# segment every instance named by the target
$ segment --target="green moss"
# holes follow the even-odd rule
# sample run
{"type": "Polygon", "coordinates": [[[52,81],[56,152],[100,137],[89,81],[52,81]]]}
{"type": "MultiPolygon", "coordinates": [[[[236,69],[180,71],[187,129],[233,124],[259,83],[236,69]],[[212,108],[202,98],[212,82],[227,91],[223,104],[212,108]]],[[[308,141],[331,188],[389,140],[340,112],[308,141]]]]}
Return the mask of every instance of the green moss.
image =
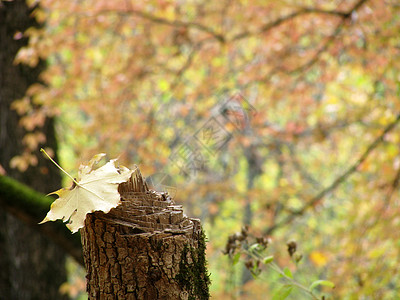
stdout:
{"type": "Polygon", "coordinates": [[[210,280],[207,268],[207,262],[205,252],[206,248],[206,244],[205,235],[202,229],[200,238],[198,242],[198,248],[194,248],[190,246],[185,245],[181,255],[181,259],[179,273],[176,277],[179,283],[189,294],[188,300],[202,299],[209,299],[210,295],[209,292],[209,288],[210,280]],[[189,252],[192,262],[193,263],[188,263],[188,256],[189,252]]]}
{"type": "Polygon", "coordinates": [[[48,198],[25,185],[9,177],[5,176],[0,176],[0,200],[3,205],[7,207],[24,210],[26,212],[37,218],[44,217],[50,206],[52,199],[48,198]]]}
{"type": "MultiPolygon", "coordinates": [[[[37,223],[41,221],[45,216],[50,207],[50,206],[54,199],[50,197],[46,197],[42,194],[19,182],[7,176],[0,176],[0,207],[11,213],[28,224],[39,229],[44,226],[51,227],[55,234],[64,238],[70,240],[72,246],[76,249],[81,249],[81,241],[79,233],[72,235],[70,231],[66,228],[64,224],[60,221],[45,225],[38,225],[37,223]]],[[[83,263],[83,259],[79,259],[79,262],[83,263]]]]}

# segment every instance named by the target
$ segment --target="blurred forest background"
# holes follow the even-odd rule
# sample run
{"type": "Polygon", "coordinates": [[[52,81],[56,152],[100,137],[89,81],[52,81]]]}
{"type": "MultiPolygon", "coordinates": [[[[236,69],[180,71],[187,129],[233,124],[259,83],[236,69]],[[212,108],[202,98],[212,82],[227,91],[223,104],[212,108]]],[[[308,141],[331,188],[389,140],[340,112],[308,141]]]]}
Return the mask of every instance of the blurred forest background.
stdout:
{"type": "MultiPolygon", "coordinates": [[[[247,255],[230,257],[224,254],[228,237],[247,225],[250,235],[269,239],[266,254],[273,255],[276,264],[291,270],[295,279],[306,286],[318,279],[328,279],[336,285],[333,290],[327,287],[320,289],[328,299],[396,299],[400,293],[400,197],[399,189],[400,169],[399,128],[400,114],[400,2],[396,0],[296,0],[258,1],[242,0],[202,1],[195,0],[31,1],[27,4],[37,6],[31,14],[43,27],[13,32],[14,40],[29,37],[29,43],[18,51],[14,63],[33,67],[44,60],[48,63],[39,76],[41,82],[30,85],[25,94],[13,102],[12,108],[20,117],[19,123],[25,130],[21,150],[3,169],[13,168],[23,172],[37,168],[38,145],[56,149],[46,143],[45,120],[54,119],[59,161],[70,174],[96,153],[104,152],[130,168],[137,163],[145,177],[149,175],[157,189],[167,187],[189,216],[201,218],[209,241],[207,252],[212,282],[211,292],[214,299],[269,299],[281,286],[277,274],[267,269],[253,278],[246,268],[247,255]],[[298,255],[294,258],[287,253],[287,241],[296,241],[298,255]]],[[[84,279],[77,275],[76,266],[69,263],[70,280],[64,289],[76,297],[84,279]]],[[[292,299],[309,299],[299,290],[293,293],[292,299]]]]}

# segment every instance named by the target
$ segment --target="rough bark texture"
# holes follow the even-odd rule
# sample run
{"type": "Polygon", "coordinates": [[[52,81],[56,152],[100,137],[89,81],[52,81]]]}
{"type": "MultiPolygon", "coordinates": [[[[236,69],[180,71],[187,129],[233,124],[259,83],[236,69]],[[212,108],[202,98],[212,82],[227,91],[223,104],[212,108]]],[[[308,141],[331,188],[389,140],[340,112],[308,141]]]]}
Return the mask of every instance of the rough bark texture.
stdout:
{"type": "Polygon", "coordinates": [[[205,238],[199,220],[187,218],[184,214],[181,206],[175,204],[167,193],[159,193],[148,189],[138,171],[130,182],[120,185],[120,191],[122,204],[107,214],[96,212],[88,215],[85,222],[85,227],[81,230],[85,263],[87,271],[87,288],[90,299],[209,299],[209,279],[206,267],[205,250],[205,238]]]}
{"type": "MultiPolygon", "coordinates": [[[[23,172],[10,168],[9,162],[15,156],[21,154],[25,146],[21,143],[26,131],[19,125],[20,117],[10,106],[13,101],[22,98],[30,85],[38,81],[39,75],[45,65],[42,60],[34,69],[28,66],[14,64],[14,58],[21,47],[26,46],[28,41],[26,37],[20,37],[30,26],[39,26],[31,16],[31,10],[24,0],[17,0],[9,2],[0,1],[0,143],[0,163],[10,177],[26,184],[40,192],[47,193],[61,187],[61,176],[39,155],[38,165],[23,172]]],[[[65,260],[64,251],[39,233],[5,211],[3,207],[0,207],[0,299],[16,299],[20,300],[47,299],[65,299],[59,292],[59,286],[66,281],[65,260]]],[[[42,130],[47,139],[46,146],[51,147],[56,151],[56,143],[52,119],[47,119],[42,130]]]]}

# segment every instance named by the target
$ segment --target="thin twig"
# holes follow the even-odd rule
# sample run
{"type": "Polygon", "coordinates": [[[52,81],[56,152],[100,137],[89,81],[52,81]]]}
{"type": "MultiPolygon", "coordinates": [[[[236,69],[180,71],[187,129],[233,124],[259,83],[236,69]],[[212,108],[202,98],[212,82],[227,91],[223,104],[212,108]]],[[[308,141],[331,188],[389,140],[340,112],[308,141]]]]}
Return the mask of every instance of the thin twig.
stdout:
{"type": "Polygon", "coordinates": [[[106,14],[110,13],[114,13],[120,15],[127,15],[136,16],[143,19],[150,21],[154,23],[160,24],[168,26],[175,27],[194,28],[198,30],[209,34],[221,43],[225,43],[225,37],[222,35],[216,32],[211,28],[200,23],[178,20],[170,20],[160,17],[151,14],[143,11],[137,10],[131,7],[130,8],[120,9],[122,10],[114,9],[103,9],[96,12],[96,15],[106,14]]]}

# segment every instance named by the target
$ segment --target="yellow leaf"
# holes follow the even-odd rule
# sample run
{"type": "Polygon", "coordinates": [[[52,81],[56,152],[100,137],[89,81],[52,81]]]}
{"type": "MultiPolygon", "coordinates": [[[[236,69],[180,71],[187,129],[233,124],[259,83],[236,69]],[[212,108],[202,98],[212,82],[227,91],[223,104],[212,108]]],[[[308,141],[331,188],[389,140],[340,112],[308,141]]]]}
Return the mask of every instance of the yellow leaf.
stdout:
{"type": "Polygon", "coordinates": [[[326,255],[319,251],[313,251],[310,255],[310,259],[315,265],[319,267],[323,267],[327,263],[328,259],[326,255]]]}
{"type": "Polygon", "coordinates": [[[126,182],[134,171],[123,167],[115,167],[115,159],[95,170],[91,169],[105,154],[98,154],[92,158],[88,165],[80,167],[79,175],[80,179],[74,182],[73,188],[64,188],[52,193],[60,197],[53,202],[50,210],[44,219],[40,224],[49,221],[54,221],[61,218],[64,222],[68,222],[67,227],[74,233],[84,226],[84,222],[87,214],[96,211],[102,211],[106,213],[120,204],[120,195],[118,192],[118,185],[123,182],[126,182]]]}

